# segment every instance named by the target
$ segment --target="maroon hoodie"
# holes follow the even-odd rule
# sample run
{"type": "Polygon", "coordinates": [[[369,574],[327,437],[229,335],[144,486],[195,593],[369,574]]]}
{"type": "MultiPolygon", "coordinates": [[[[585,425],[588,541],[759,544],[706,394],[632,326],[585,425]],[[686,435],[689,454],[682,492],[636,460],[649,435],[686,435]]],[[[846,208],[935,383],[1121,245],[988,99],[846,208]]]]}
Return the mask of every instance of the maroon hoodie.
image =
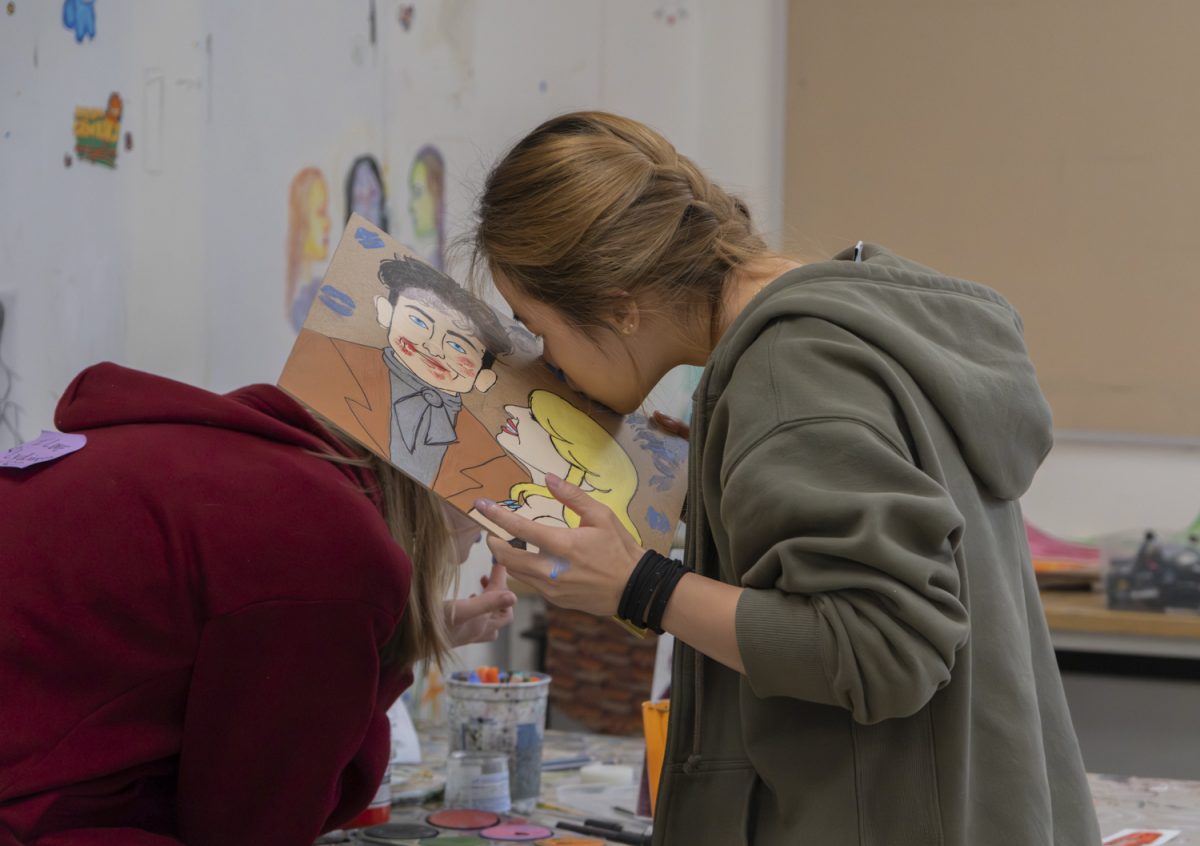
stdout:
{"type": "Polygon", "coordinates": [[[46,846],[128,844],[301,846],[365,808],[377,788],[390,751],[386,710],[412,679],[408,671],[381,671],[378,651],[404,614],[412,564],[390,536],[376,503],[362,491],[374,482],[370,475],[309,453],[342,449],[303,408],[273,386],[255,385],[223,396],[107,363],[81,372],[68,389],[55,414],[58,428],[88,435],[83,450],[29,470],[0,470],[0,842],[46,846]]]}

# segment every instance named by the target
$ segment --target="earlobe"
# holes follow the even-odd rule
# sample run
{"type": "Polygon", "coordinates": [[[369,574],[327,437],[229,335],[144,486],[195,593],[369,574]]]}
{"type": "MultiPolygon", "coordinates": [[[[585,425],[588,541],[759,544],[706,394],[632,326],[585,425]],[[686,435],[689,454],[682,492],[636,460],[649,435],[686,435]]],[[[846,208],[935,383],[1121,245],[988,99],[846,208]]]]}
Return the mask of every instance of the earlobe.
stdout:
{"type": "Polygon", "coordinates": [[[489,368],[480,371],[476,378],[474,385],[475,389],[482,393],[486,392],[494,386],[497,380],[497,377],[494,370],[489,368]]]}
{"type": "Polygon", "coordinates": [[[391,319],[393,311],[391,304],[385,296],[375,296],[375,303],[377,310],[377,322],[386,329],[390,329],[391,319]]]}
{"type": "Polygon", "coordinates": [[[613,324],[619,333],[626,336],[635,334],[640,324],[640,311],[637,303],[631,294],[624,293],[616,295],[619,299],[612,313],[613,324]]]}

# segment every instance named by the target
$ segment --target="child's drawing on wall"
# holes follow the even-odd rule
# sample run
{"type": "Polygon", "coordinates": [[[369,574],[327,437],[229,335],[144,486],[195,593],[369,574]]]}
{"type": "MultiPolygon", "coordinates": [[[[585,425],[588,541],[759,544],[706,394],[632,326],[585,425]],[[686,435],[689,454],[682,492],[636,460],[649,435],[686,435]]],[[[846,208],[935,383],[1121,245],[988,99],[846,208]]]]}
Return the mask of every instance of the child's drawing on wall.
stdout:
{"type": "Polygon", "coordinates": [[[317,167],[305,167],[294,176],[289,189],[288,202],[287,261],[285,287],[285,310],[292,327],[298,331],[302,326],[315,297],[323,272],[321,265],[328,256],[328,246],[331,223],[328,212],[328,186],[322,173],[317,167]]]}
{"type": "Polygon", "coordinates": [[[420,256],[431,265],[440,270],[445,266],[445,163],[441,154],[433,145],[426,145],[420,149],[414,158],[409,173],[409,186],[410,198],[408,207],[413,227],[414,239],[413,247],[420,256]]]}
{"type": "Polygon", "coordinates": [[[388,231],[388,222],[385,187],[380,167],[373,156],[364,155],[355,159],[348,172],[346,182],[346,221],[354,214],[360,215],[384,231],[388,231]]]}
{"type": "Polygon", "coordinates": [[[65,28],[73,31],[77,43],[81,43],[86,39],[94,39],[96,32],[96,25],[94,0],[64,0],[62,12],[62,21],[65,28]]]}

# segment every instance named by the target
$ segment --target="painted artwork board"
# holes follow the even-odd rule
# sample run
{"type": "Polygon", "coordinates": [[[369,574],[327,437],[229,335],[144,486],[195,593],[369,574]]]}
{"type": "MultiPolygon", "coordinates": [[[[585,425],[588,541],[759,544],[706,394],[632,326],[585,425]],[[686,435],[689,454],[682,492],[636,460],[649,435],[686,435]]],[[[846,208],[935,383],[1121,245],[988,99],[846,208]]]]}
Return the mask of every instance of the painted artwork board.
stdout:
{"type": "Polygon", "coordinates": [[[540,344],[521,324],[499,312],[420,259],[367,219],[353,214],[336,249],[279,380],[280,387],[363,445],[435,492],[490,531],[506,539],[511,537],[472,508],[478,498],[488,498],[542,524],[574,527],[579,517],[561,506],[544,485],[550,472],[583,487],[592,497],[608,506],[643,547],[668,552],[686,492],[686,441],[653,427],[642,414],[619,415],[571,390],[540,356],[540,344]]]}

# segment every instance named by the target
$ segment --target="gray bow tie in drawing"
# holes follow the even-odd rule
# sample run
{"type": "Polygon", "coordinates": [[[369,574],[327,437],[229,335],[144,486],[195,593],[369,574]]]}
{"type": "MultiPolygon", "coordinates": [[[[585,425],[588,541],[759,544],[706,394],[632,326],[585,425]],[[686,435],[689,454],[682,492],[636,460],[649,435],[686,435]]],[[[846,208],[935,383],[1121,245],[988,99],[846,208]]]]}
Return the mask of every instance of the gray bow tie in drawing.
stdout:
{"type": "Polygon", "coordinates": [[[455,425],[457,414],[461,407],[461,399],[447,394],[431,387],[424,387],[394,400],[393,407],[400,434],[409,453],[416,452],[418,434],[427,420],[428,424],[422,444],[429,446],[450,444],[456,442],[455,425]]]}

